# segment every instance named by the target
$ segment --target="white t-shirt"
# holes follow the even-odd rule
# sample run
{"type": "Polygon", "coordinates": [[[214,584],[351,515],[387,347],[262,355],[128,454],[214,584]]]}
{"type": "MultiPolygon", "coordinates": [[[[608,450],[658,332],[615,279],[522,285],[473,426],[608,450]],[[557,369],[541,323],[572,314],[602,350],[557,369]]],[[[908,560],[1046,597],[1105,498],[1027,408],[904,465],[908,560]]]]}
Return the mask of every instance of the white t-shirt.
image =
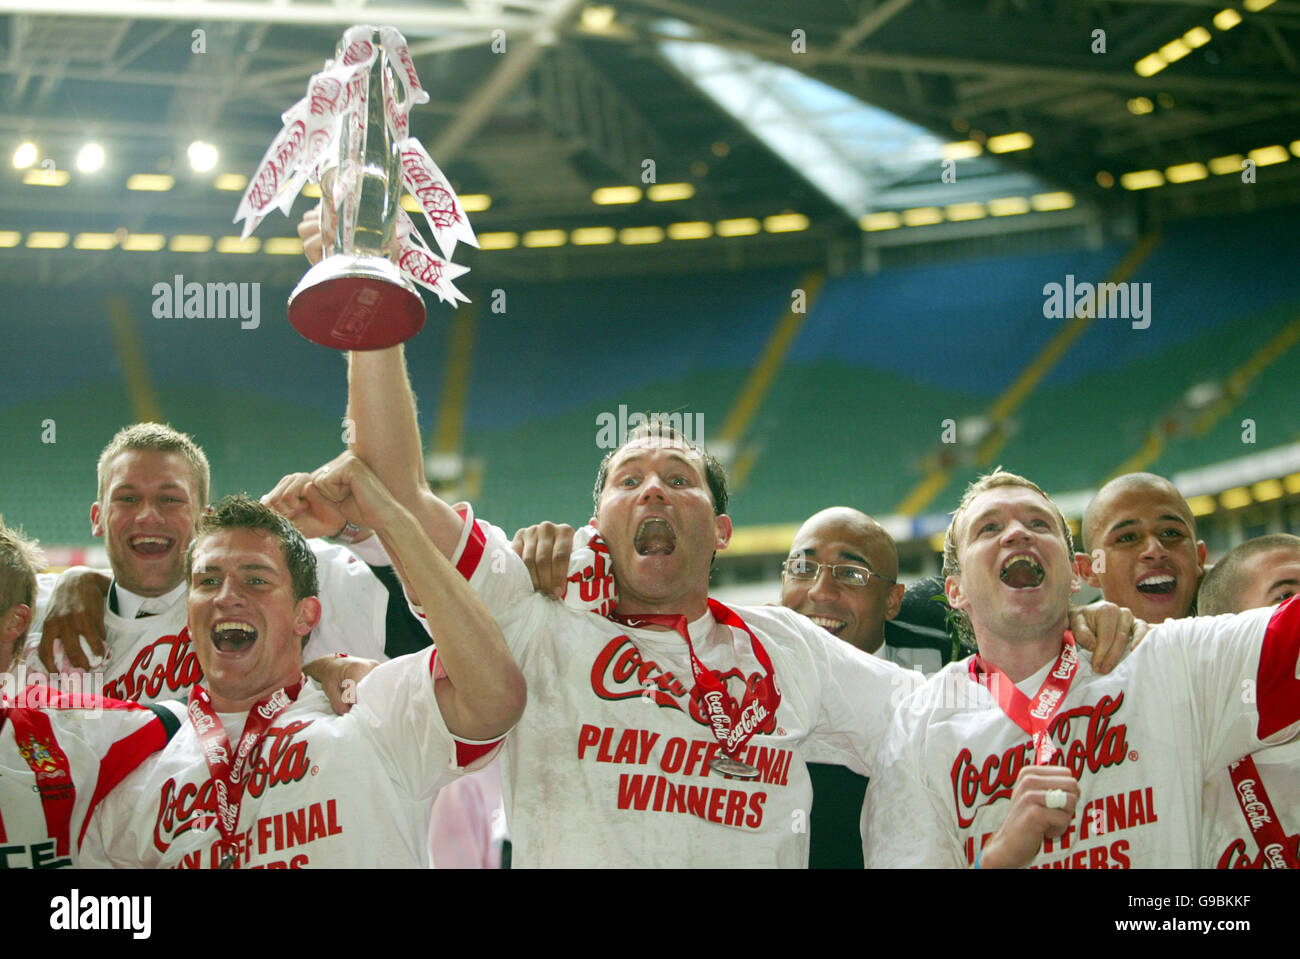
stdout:
{"type": "MultiPolygon", "coordinates": [[[[1236,616],[1171,620],[1157,627],[1110,675],[1097,675],[1086,653],[1051,726],[1052,739],[1079,782],[1081,791],[1072,828],[1056,842],[1046,841],[1032,866],[1060,868],[1194,867],[1201,862],[1203,785],[1211,773],[1264,744],[1287,741],[1300,727],[1300,681],[1296,677],[1300,632],[1300,603],[1292,601],[1278,608],[1255,610],[1236,616]],[[1260,656],[1268,630],[1268,655],[1260,656]]],[[[1002,711],[987,689],[970,678],[968,660],[948,665],[899,708],[881,751],[864,810],[865,855],[867,867],[964,867],[972,864],[984,843],[1004,823],[1019,768],[1034,761],[1031,738],[1002,711]]],[[[1032,699],[1053,666],[1051,662],[1017,687],[1032,699]]]]}
{"type": "MultiPolygon", "coordinates": [[[[188,631],[186,591],[181,589],[171,603],[155,615],[129,619],[105,609],[105,622],[108,650],[106,660],[91,672],[103,672],[103,696],[144,704],[181,698],[203,677],[188,631]]],[[[388,591],[367,565],[348,549],[315,539],[308,541],[317,559],[322,616],[304,651],[304,662],[337,652],[380,660],[384,660],[388,591]]],[[[45,671],[38,654],[41,631],[49,602],[39,605],[24,651],[27,681],[46,682],[45,671]]],[[[50,684],[66,688],[77,671],[59,659],[60,676],[50,678],[50,684]]],[[[375,565],[390,563],[380,548],[375,565]]]]}
{"type": "MultiPolygon", "coordinates": [[[[1206,783],[1204,813],[1205,844],[1203,866],[1210,868],[1271,868],[1252,833],[1240,803],[1229,772],[1225,768],[1217,773],[1206,783]]],[[[1296,855],[1295,837],[1300,834],[1300,738],[1289,743],[1261,750],[1252,755],[1258,774],[1258,780],[1266,791],[1276,820],[1292,843],[1291,852],[1296,855]]],[[[1253,783],[1247,787],[1249,792],[1256,792],[1253,783]]],[[[1248,795],[1248,801],[1259,799],[1248,795]]]]}
{"type": "MultiPolygon", "coordinates": [[[[872,775],[872,759],[896,703],[923,681],[921,676],[860,652],[791,611],[777,607],[735,609],[770,655],[781,696],[775,733],[754,736],[739,757],[762,773],[757,780],[726,779],[708,768],[719,747],[700,713],[692,714],[689,692],[694,684],[685,643],[677,633],[630,628],[535,593],[528,572],[501,529],[476,521],[466,524],[453,560],[495,616],[528,683],[529,703],[503,754],[503,789],[512,844],[512,865],[522,867],[807,866],[811,788],[806,761],[843,764],[863,775],[872,775]]],[[[732,697],[741,699],[746,681],[763,673],[745,632],[721,625],[708,613],[688,625],[697,654],[706,666],[725,674],[732,697]]]]}
{"type": "MultiPolygon", "coordinates": [[[[358,685],[358,702],[347,715],[335,716],[321,688],[310,682],[272,724],[252,762],[235,829],[241,845],[237,867],[429,867],[428,822],[436,791],[468,769],[483,766],[496,751],[481,744],[461,744],[446,728],[436,702],[432,676],[435,654],[432,649],[382,663],[358,685]]],[[[215,789],[194,725],[187,719],[157,760],[140,768],[100,805],[88,827],[82,853],[83,866],[212,868],[221,856],[215,789]]],[[[184,704],[169,703],[178,715],[185,716],[184,704]]]]}
{"type": "Polygon", "coordinates": [[[132,705],[80,700],[74,708],[32,708],[7,706],[0,699],[0,868],[47,868],[77,865],[82,832],[88,817],[106,793],[167,742],[164,725],[152,711],[132,705]],[[32,764],[42,771],[39,779],[32,764]]]}

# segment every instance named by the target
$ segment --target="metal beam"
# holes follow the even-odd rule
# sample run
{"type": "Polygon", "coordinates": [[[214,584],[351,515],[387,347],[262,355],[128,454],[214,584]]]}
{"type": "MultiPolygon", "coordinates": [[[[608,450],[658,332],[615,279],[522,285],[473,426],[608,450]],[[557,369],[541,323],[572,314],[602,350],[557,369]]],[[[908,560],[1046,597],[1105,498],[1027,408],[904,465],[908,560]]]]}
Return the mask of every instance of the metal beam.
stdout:
{"type": "Polygon", "coordinates": [[[860,19],[857,24],[844,32],[832,47],[834,52],[843,53],[851,50],[877,30],[897,14],[911,4],[914,0],[885,0],[860,19]]]}
{"type": "Polygon", "coordinates": [[[550,5],[535,21],[530,35],[509,45],[500,65],[476,89],[459,114],[438,136],[429,151],[439,164],[446,164],[468,141],[487,120],[497,106],[533,68],[545,46],[550,44],[584,4],[586,0],[551,0],[550,5]]]}

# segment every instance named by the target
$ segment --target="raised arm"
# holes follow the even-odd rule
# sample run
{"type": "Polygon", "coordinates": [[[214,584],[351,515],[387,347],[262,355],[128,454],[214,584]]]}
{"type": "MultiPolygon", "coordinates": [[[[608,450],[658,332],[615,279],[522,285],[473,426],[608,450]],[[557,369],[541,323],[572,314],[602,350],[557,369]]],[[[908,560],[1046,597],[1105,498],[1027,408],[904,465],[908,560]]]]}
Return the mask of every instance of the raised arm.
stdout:
{"type": "Polygon", "coordinates": [[[404,568],[407,585],[424,608],[446,677],[435,681],[435,694],[447,729],[458,738],[485,741],[502,735],[512,727],[523,710],[526,683],[505,643],[500,629],[480,599],[435,546],[416,517],[390,493],[366,464],[351,453],[341,456],[316,474],[316,485],[323,495],[336,504],[349,521],[375,530],[391,557],[404,568]]]}
{"type": "MultiPolygon", "coordinates": [[[[438,549],[449,558],[454,551],[462,528],[460,517],[427,488],[414,394],[409,382],[402,346],[387,349],[351,353],[349,359],[348,425],[351,438],[348,448],[371,468],[395,499],[415,516],[438,549]]],[[[308,258],[315,263],[321,256],[319,217],[314,210],[305,215],[298,228],[308,258]]],[[[399,569],[403,565],[395,555],[399,569]]]]}

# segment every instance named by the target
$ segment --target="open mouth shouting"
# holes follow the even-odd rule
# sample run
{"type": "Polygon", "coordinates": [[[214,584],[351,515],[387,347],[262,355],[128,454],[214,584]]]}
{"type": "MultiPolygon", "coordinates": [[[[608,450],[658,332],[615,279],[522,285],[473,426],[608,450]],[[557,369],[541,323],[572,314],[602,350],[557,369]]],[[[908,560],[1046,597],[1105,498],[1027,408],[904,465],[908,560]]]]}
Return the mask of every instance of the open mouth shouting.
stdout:
{"type": "Polygon", "coordinates": [[[213,626],[212,635],[214,648],[220,653],[239,653],[251,647],[257,639],[258,635],[256,628],[245,621],[231,619],[218,622],[213,626]]]}
{"type": "Polygon", "coordinates": [[[1173,594],[1177,586],[1177,578],[1171,573],[1164,571],[1154,571],[1139,577],[1136,588],[1139,592],[1150,595],[1168,595],[1173,594]]]}
{"type": "Polygon", "coordinates": [[[650,517],[641,521],[636,531],[633,544],[638,556],[671,555],[676,547],[676,533],[665,519],[657,517],[650,517]]]}
{"type": "Polygon", "coordinates": [[[1006,561],[1000,573],[1000,578],[1003,583],[1014,589],[1030,589],[1041,585],[1045,576],[1045,570],[1035,557],[1026,553],[1021,553],[1013,556],[1006,561]]]}
{"type": "Polygon", "coordinates": [[[129,536],[127,542],[131,551],[138,556],[147,557],[154,557],[163,555],[169,552],[176,541],[173,537],[148,534],[129,536]]]}

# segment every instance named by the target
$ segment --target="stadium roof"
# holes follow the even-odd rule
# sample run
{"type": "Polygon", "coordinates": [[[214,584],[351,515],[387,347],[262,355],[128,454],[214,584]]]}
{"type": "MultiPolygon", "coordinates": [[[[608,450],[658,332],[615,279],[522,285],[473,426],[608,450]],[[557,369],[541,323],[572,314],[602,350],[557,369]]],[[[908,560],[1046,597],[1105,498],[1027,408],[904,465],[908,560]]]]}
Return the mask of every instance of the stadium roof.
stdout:
{"type": "MultiPolygon", "coordinates": [[[[1100,229],[1300,201],[1300,2],[1207,3],[1202,0],[880,0],[710,0],[623,0],[593,5],[574,0],[336,3],[295,0],[59,0],[0,0],[0,137],[6,159],[26,140],[37,146],[26,171],[5,163],[0,239],[33,233],[219,237],[237,232],[230,223],[239,194],[214,188],[219,174],[251,174],[290,107],[351,22],[391,23],[404,30],[432,101],[412,113],[412,129],[472,203],[475,228],[499,236],[494,268],[506,275],[565,276],[593,269],[670,272],[772,264],[853,267],[881,245],[978,238],[1009,230],[1100,229]],[[186,148],[197,139],[218,148],[218,167],[203,175],[190,171],[186,148]],[[79,173],[73,159],[92,137],[105,148],[105,166],[96,174],[79,173]],[[133,174],[161,175],[165,191],[127,189],[133,174]],[[598,189],[621,186],[632,202],[598,203],[598,189]],[[1254,183],[1242,183],[1242,160],[1254,166],[1254,183]],[[654,160],[654,192],[646,181],[646,160],[654,160]]],[[[105,267],[72,249],[36,249],[27,238],[0,253],[5,265],[38,261],[37,274],[83,277],[105,267]]],[[[261,256],[253,270],[268,278],[302,271],[296,257],[261,256]]],[[[293,236],[291,222],[275,217],[259,228],[258,237],[293,236]]]]}

